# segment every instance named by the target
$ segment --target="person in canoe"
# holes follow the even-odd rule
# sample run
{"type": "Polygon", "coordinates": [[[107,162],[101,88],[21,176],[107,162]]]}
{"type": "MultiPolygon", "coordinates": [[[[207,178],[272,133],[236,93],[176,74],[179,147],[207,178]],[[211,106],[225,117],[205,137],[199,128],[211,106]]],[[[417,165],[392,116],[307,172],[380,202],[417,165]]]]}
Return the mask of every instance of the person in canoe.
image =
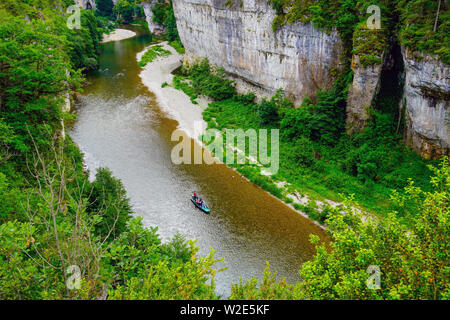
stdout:
{"type": "Polygon", "coordinates": [[[201,198],[194,192],[192,196],[191,201],[200,209],[206,213],[210,213],[210,209],[203,200],[202,198],[201,198]]]}

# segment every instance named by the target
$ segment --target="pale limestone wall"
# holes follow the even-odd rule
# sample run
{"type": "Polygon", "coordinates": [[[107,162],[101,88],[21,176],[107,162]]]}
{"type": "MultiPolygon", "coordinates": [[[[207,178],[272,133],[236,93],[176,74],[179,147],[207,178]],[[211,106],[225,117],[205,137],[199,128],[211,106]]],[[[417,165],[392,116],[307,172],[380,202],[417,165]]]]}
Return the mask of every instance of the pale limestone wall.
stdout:
{"type": "Polygon", "coordinates": [[[318,89],[331,89],[333,82],[332,69],[339,67],[339,60],[342,48],[337,32],[327,33],[319,31],[311,25],[298,23],[281,27],[275,34],[272,30],[272,23],[275,17],[275,12],[266,0],[245,0],[241,2],[237,0],[231,8],[227,4],[227,0],[174,0],[173,5],[181,40],[186,49],[186,58],[190,60],[207,57],[212,64],[223,67],[227,72],[238,79],[238,88],[253,90],[257,93],[271,96],[277,89],[282,88],[295,97],[296,103],[300,104],[306,95],[314,96],[318,89]]]}

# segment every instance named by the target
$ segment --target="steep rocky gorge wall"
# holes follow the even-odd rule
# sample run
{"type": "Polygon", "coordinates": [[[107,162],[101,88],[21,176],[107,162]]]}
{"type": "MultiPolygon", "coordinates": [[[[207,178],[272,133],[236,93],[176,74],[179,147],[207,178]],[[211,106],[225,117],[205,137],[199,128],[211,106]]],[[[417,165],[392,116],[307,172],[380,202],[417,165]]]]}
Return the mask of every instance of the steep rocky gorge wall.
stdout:
{"type": "MultiPolygon", "coordinates": [[[[326,90],[332,87],[335,75],[340,67],[340,58],[343,48],[337,32],[326,33],[315,29],[312,25],[299,23],[283,26],[275,34],[272,30],[272,23],[276,15],[267,0],[173,0],[174,11],[181,40],[186,49],[185,63],[207,57],[212,64],[223,67],[236,81],[238,90],[242,92],[252,90],[260,96],[270,97],[277,89],[282,88],[289,94],[295,97],[295,101],[298,106],[306,96],[314,96],[317,90],[326,90]]],[[[404,110],[407,131],[405,135],[407,143],[426,158],[436,158],[443,154],[449,154],[450,146],[450,115],[449,101],[450,91],[449,66],[442,63],[437,58],[427,57],[419,60],[403,49],[404,75],[405,82],[403,103],[400,107],[404,110]]],[[[361,66],[358,55],[353,57],[354,80],[349,89],[347,104],[347,124],[350,132],[360,131],[369,117],[368,112],[380,88],[381,73],[390,60],[385,58],[390,54],[385,52],[382,58],[383,64],[368,66],[361,66]]]]}
{"type": "MultiPolygon", "coordinates": [[[[450,143],[450,66],[442,62],[436,57],[415,53],[415,55],[403,47],[400,54],[403,64],[402,77],[404,78],[403,97],[399,107],[406,124],[405,141],[410,146],[424,157],[435,159],[445,155],[449,155],[450,143]]],[[[383,63],[364,67],[359,62],[358,56],[354,56],[352,66],[354,73],[354,78],[349,90],[347,102],[347,124],[349,132],[356,132],[362,129],[369,118],[369,109],[374,107],[373,103],[380,88],[382,70],[392,68],[393,60],[391,56],[392,52],[385,52],[382,58],[383,63]]]]}
{"type": "Polygon", "coordinates": [[[289,94],[293,95],[299,105],[305,96],[314,96],[319,89],[323,90],[332,88],[334,79],[332,71],[338,68],[342,47],[337,31],[329,34],[315,29],[312,25],[299,23],[281,27],[275,34],[272,30],[272,23],[276,15],[267,0],[173,0],[173,7],[181,40],[186,49],[186,59],[191,60],[206,57],[212,64],[223,67],[228,73],[236,78],[238,90],[252,89],[259,95],[271,96],[277,89],[282,88],[289,94]]]}
{"type": "Polygon", "coordinates": [[[406,49],[402,48],[405,71],[405,81],[403,105],[405,112],[407,125],[406,140],[417,151],[427,158],[437,158],[444,154],[449,155],[450,145],[450,66],[440,61],[437,57],[425,56],[419,59],[413,57],[412,53],[406,49]]]}

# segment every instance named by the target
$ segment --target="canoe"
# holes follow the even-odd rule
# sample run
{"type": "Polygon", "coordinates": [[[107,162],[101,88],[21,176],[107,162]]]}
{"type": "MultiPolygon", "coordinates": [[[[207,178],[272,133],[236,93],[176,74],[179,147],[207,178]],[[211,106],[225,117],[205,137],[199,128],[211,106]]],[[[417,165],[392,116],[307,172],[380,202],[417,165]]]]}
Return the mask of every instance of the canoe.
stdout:
{"type": "Polygon", "coordinates": [[[202,206],[198,204],[191,198],[191,200],[194,204],[195,206],[201,210],[206,213],[210,213],[210,208],[204,203],[203,202],[203,206],[202,206]]]}

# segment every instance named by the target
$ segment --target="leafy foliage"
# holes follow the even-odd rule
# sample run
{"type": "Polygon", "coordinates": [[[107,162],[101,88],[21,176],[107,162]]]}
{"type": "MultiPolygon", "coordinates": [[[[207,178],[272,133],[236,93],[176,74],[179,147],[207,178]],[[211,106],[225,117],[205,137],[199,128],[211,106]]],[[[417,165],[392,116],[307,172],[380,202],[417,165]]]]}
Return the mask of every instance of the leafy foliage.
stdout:
{"type": "Polygon", "coordinates": [[[233,86],[233,81],[226,79],[226,74],[224,68],[218,68],[212,69],[207,59],[203,59],[200,63],[187,67],[183,67],[182,72],[188,76],[195,94],[197,95],[201,94],[209,96],[216,100],[222,100],[230,98],[235,94],[235,90],[233,86]]]}
{"type": "Polygon", "coordinates": [[[338,29],[347,49],[352,47],[352,39],[355,44],[352,48],[364,56],[362,63],[366,65],[378,63],[379,51],[383,51],[387,44],[387,40],[398,31],[401,40],[410,50],[439,55],[442,61],[449,63],[448,37],[450,33],[448,20],[450,12],[446,1],[421,0],[330,0],[269,0],[277,14],[273,24],[274,33],[281,26],[287,23],[293,23],[298,21],[306,23],[311,22],[319,29],[330,31],[334,28],[338,29]],[[366,30],[362,27],[368,18],[366,11],[369,5],[377,5],[381,8],[382,30],[366,30]]]}
{"type": "Polygon", "coordinates": [[[448,1],[414,0],[415,1],[398,0],[398,6],[402,27],[400,30],[400,38],[402,43],[413,51],[417,50],[424,53],[437,54],[444,63],[450,63],[450,49],[448,45],[450,41],[450,13],[448,1]],[[437,16],[436,31],[434,28],[437,16]],[[438,13],[438,7],[440,3],[440,10],[438,13]]]}
{"type": "Polygon", "coordinates": [[[118,0],[116,4],[115,4],[113,8],[113,12],[116,16],[116,20],[117,20],[124,23],[129,23],[133,20],[133,16],[135,13],[135,7],[133,4],[126,0],[118,0]]]}
{"type": "Polygon", "coordinates": [[[425,193],[411,182],[405,189],[405,196],[394,194],[392,198],[402,204],[406,201],[417,201],[417,215],[408,217],[412,220],[411,228],[407,231],[393,215],[378,222],[370,220],[365,221],[348,207],[345,214],[353,220],[350,229],[344,221],[345,216],[337,213],[332,214],[328,220],[329,226],[333,236],[332,250],[328,250],[323,246],[318,247],[315,259],[303,265],[301,272],[307,297],[314,299],[448,299],[450,291],[447,279],[450,270],[447,263],[450,252],[448,241],[450,226],[448,221],[449,209],[450,172],[447,159],[443,159],[439,168],[433,168],[434,175],[431,181],[434,190],[425,193]],[[366,285],[367,275],[366,270],[369,265],[378,265],[381,269],[381,290],[369,290],[366,285]]]}
{"type": "Polygon", "coordinates": [[[70,43],[70,49],[71,47],[70,55],[74,68],[79,69],[92,70],[97,68],[98,64],[99,43],[100,43],[102,36],[101,30],[98,26],[97,18],[94,15],[91,10],[83,10],[81,13],[81,29],[73,29],[68,35],[68,39],[70,43]]]}
{"type": "Polygon", "coordinates": [[[170,51],[163,48],[159,45],[155,45],[153,46],[152,46],[145,52],[140,61],[139,64],[140,67],[145,67],[146,63],[151,63],[155,59],[159,57],[163,57],[168,56],[172,53],[170,51]]]}
{"type": "Polygon", "coordinates": [[[159,0],[154,3],[152,7],[153,17],[153,21],[165,27],[166,35],[167,40],[171,42],[179,40],[179,36],[177,28],[175,16],[174,14],[172,1],[159,0]]]}
{"type": "Polygon", "coordinates": [[[120,180],[113,177],[111,171],[106,168],[101,168],[97,171],[95,180],[92,184],[92,187],[89,191],[88,198],[90,203],[87,210],[90,214],[97,215],[102,219],[95,225],[94,233],[102,238],[105,238],[109,236],[114,239],[126,230],[127,222],[130,220],[132,212],[131,205],[129,204],[129,200],[126,196],[126,192],[120,180]]]}
{"type": "Polygon", "coordinates": [[[184,54],[185,52],[185,50],[180,40],[174,40],[169,43],[171,47],[172,46],[179,54],[184,54]]]}
{"type": "Polygon", "coordinates": [[[105,261],[113,268],[108,271],[114,279],[113,288],[110,293],[109,299],[184,299],[216,299],[217,297],[214,292],[214,276],[216,271],[210,267],[217,261],[213,257],[213,250],[208,257],[198,259],[194,256],[198,250],[192,241],[186,242],[183,237],[176,235],[168,244],[162,244],[156,233],[156,229],[144,229],[138,217],[131,221],[127,232],[122,235],[118,241],[114,242],[109,250],[105,255],[105,261]],[[211,280],[211,285],[207,284],[207,280],[211,280]]]}
{"type": "Polygon", "coordinates": [[[259,285],[255,279],[245,283],[240,283],[233,286],[231,298],[240,299],[286,299],[365,300],[394,299],[423,300],[449,299],[450,295],[448,258],[450,254],[449,238],[450,226],[448,218],[450,214],[450,169],[445,157],[438,168],[432,167],[434,174],[431,180],[432,191],[424,192],[411,181],[405,189],[404,197],[395,192],[392,197],[401,206],[407,201],[417,202],[417,214],[409,217],[412,221],[412,226],[408,229],[392,214],[380,221],[366,218],[354,210],[351,201],[346,202],[343,211],[332,209],[327,220],[332,239],[331,248],[321,245],[317,236],[311,236],[311,242],[316,245],[316,254],[313,260],[304,263],[300,271],[303,281],[295,286],[288,285],[283,281],[276,283],[266,268],[264,280],[259,285]],[[370,280],[367,270],[370,265],[380,267],[380,289],[370,289],[367,284],[370,280]]]}
{"type": "Polygon", "coordinates": [[[65,37],[61,32],[60,25],[51,21],[33,20],[25,24],[22,19],[17,17],[5,16],[0,25],[0,104],[1,116],[14,133],[13,141],[10,141],[10,146],[16,150],[22,152],[29,150],[31,144],[28,129],[36,140],[38,145],[43,143],[43,137],[48,129],[56,131],[60,126],[62,94],[80,82],[80,74],[71,67],[65,46],[66,42],[65,37]]]}
{"type": "Polygon", "coordinates": [[[72,117],[62,111],[64,98],[78,87],[83,78],[81,68],[95,68],[101,31],[97,29],[100,24],[91,11],[82,11],[80,31],[67,29],[65,18],[52,1],[14,1],[4,0],[0,5],[0,199],[0,299],[129,299],[133,298],[174,299],[215,298],[214,287],[213,252],[207,257],[198,259],[195,244],[178,235],[169,243],[162,243],[154,229],[146,229],[139,218],[131,218],[132,210],[123,185],[107,168],[99,169],[92,184],[83,168],[81,153],[69,136],[62,135],[62,120],[72,117]],[[70,278],[69,266],[77,266],[81,276],[80,289],[69,290],[70,278]]]}

